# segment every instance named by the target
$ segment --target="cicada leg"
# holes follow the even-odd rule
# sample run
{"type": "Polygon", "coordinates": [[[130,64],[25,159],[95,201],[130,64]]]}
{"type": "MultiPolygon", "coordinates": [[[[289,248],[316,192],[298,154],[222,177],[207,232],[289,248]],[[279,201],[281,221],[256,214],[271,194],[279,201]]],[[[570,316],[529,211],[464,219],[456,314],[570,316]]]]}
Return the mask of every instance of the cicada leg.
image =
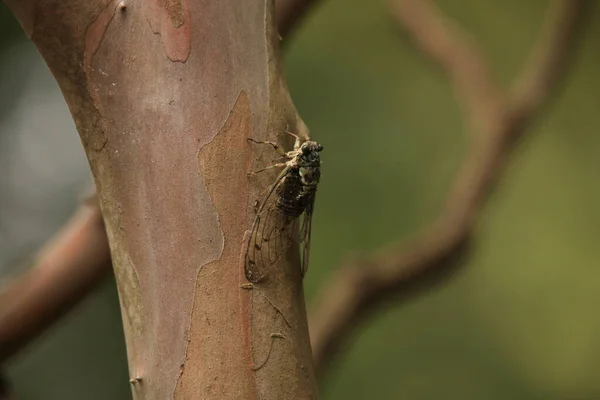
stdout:
{"type": "Polygon", "coordinates": [[[248,175],[254,175],[264,171],[267,170],[274,168],[282,168],[287,166],[287,164],[285,163],[279,163],[254,171],[252,171],[248,172],[248,175]]]}
{"type": "Polygon", "coordinates": [[[258,144],[267,144],[271,146],[280,154],[285,157],[286,156],[286,152],[285,151],[281,146],[274,142],[270,141],[258,141],[252,138],[248,138],[247,140],[258,144]]]}

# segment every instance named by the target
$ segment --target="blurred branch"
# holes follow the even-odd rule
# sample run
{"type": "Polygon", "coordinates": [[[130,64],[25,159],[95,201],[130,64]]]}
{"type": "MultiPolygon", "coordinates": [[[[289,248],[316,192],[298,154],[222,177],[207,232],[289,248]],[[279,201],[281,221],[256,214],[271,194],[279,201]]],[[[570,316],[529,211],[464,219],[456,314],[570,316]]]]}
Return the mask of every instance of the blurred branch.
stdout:
{"type": "MultiPolygon", "coordinates": [[[[12,355],[59,318],[80,302],[111,269],[110,252],[98,202],[93,195],[86,203],[86,206],[77,212],[63,230],[45,246],[45,250],[36,265],[30,269],[27,273],[5,288],[0,288],[0,363],[12,355]]],[[[280,35],[285,36],[295,28],[307,11],[318,0],[276,0],[276,17],[280,35]]],[[[16,6],[17,12],[22,9],[16,6]]]]}
{"type": "Polygon", "coordinates": [[[111,263],[107,240],[101,213],[97,205],[85,205],[78,210],[67,225],[48,243],[31,269],[0,292],[0,362],[4,361],[23,347],[32,339],[69,310],[90,292],[110,269],[111,263]]]}
{"type": "Polygon", "coordinates": [[[443,15],[431,1],[396,0],[391,2],[391,13],[396,20],[407,32],[417,48],[447,74],[457,95],[461,97],[462,104],[469,119],[473,122],[473,117],[478,121],[487,120],[494,123],[500,117],[498,113],[502,107],[502,93],[495,83],[493,75],[482,53],[478,48],[473,38],[453,21],[443,15]]]}
{"type": "Polygon", "coordinates": [[[571,54],[576,48],[571,44],[581,30],[585,16],[590,14],[591,9],[595,0],[559,1],[555,0],[553,6],[549,10],[538,44],[533,50],[527,63],[520,75],[515,81],[509,93],[511,99],[512,111],[515,115],[525,117],[541,106],[552,86],[553,81],[557,80],[563,72],[567,62],[571,61],[571,54]]]}
{"type": "Polygon", "coordinates": [[[544,28],[534,48],[532,57],[509,93],[505,94],[494,80],[486,61],[469,36],[439,11],[430,0],[398,0],[391,3],[391,10],[398,23],[403,26],[418,49],[433,60],[449,77],[465,110],[465,118],[469,124],[471,146],[457,174],[440,216],[421,234],[407,244],[386,250],[369,259],[349,261],[337,271],[323,290],[310,323],[312,343],[317,371],[322,377],[356,327],[368,316],[369,312],[386,300],[406,300],[437,283],[441,283],[454,272],[466,255],[473,236],[477,218],[504,168],[515,141],[523,136],[527,124],[549,97],[551,90],[556,89],[559,76],[564,75],[569,53],[574,49],[577,37],[576,31],[583,26],[582,19],[586,14],[584,5],[591,5],[593,1],[555,0],[549,9],[544,28]]]}

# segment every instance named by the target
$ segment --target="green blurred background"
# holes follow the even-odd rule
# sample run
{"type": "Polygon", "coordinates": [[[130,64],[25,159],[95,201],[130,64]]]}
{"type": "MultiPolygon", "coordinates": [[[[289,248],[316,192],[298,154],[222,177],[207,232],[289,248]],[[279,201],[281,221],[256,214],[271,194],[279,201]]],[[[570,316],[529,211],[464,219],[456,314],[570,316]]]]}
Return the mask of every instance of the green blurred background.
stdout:
{"type": "MultiPolygon", "coordinates": [[[[596,9],[565,85],[533,125],[513,157],[508,171],[480,220],[474,254],[459,274],[447,283],[410,302],[382,310],[357,331],[350,345],[321,386],[322,399],[600,399],[600,390],[600,292],[600,209],[600,181],[596,178],[600,165],[600,6],[596,9]]],[[[328,275],[349,252],[370,252],[385,244],[406,239],[437,215],[467,144],[464,120],[446,77],[422,57],[390,20],[383,1],[327,0],[312,13],[294,37],[285,54],[286,71],[293,98],[313,137],[324,144],[323,178],[314,218],[311,266],[305,282],[310,307],[328,275]]],[[[0,169],[0,273],[5,277],[18,273],[17,266],[68,218],[89,178],[83,152],[59,91],[32,45],[26,40],[4,6],[0,5],[0,169]]],[[[127,399],[131,398],[115,282],[110,280],[10,364],[8,372],[20,399],[127,399]]],[[[502,84],[507,87],[524,62],[540,28],[548,0],[514,1],[442,0],[438,5],[470,31],[479,41],[502,84]]]]}

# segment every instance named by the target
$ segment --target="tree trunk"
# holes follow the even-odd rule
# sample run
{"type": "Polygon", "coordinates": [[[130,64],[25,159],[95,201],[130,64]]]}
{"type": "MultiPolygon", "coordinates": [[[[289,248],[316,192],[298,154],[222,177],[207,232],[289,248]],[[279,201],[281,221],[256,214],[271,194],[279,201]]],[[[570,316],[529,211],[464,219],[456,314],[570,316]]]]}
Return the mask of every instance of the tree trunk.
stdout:
{"type": "Polygon", "coordinates": [[[294,248],[265,282],[250,286],[244,276],[244,251],[257,200],[276,176],[277,170],[248,179],[247,172],[267,165],[278,156],[269,149],[253,148],[247,141],[248,137],[291,143],[284,133],[287,126],[306,138],[307,132],[294,107],[281,74],[272,3],[264,0],[146,0],[5,0],[41,53],[61,87],[85,149],[98,190],[119,289],[134,399],[304,399],[317,398],[299,267],[298,249],[294,248]]]}

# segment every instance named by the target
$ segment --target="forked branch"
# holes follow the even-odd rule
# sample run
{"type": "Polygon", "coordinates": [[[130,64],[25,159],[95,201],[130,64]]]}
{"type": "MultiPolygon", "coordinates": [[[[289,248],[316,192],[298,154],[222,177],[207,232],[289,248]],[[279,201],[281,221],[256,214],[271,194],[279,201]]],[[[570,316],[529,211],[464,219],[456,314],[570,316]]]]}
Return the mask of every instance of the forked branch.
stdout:
{"type": "Polygon", "coordinates": [[[591,1],[555,0],[549,9],[544,28],[533,51],[533,55],[508,94],[503,92],[493,78],[484,56],[476,47],[473,40],[452,21],[441,13],[430,0],[398,0],[391,3],[392,14],[421,52],[433,60],[448,76],[464,108],[465,118],[469,126],[471,142],[470,148],[454,180],[452,187],[439,217],[412,241],[367,259],[350,261],[339,269],[324,287],[321,298],[316,302],[315,312],[310,322],[311,338],[317,373],[322,376],[356,327],[362,323],[372,310],[386,300],[406,300],[450,275],[467,253],[477,219],[504,168],[515,141],[523,136],[527,125],[558,86],[559,78],[564,75],[571,51],[575,49],[578,28],[583,27],[584,5],[591,5],[591,1]]]}

